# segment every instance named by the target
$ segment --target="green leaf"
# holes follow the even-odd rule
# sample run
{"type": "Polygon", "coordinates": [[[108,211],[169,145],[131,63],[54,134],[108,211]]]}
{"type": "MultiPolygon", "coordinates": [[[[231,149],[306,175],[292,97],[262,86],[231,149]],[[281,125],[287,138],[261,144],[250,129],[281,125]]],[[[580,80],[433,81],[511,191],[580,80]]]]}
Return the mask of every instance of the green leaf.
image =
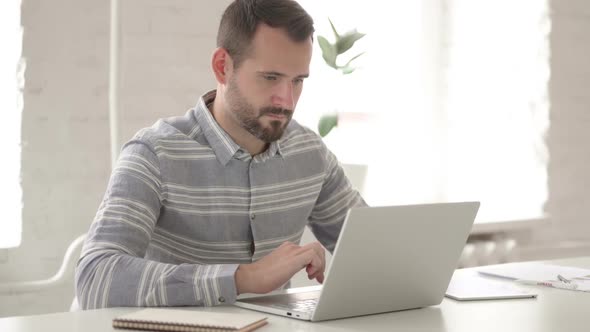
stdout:
{"type": "Polygon", "coordinates": [[[353,72],[358,68],[351,66],[351,62],[359,57],[365,53],[366,52],[363,52],[359,54],[350,59],[346,64],[342,66],[338,66],[338,69],[340,69],[344,75],[349,74],[353,72]]]}
{"type": "Polygon", "coordinates": [[[337,41],[340,37],[340,36],[335,28],[335,25],[334,27],[333,23],[330,18],[328,18],[330,25],[334,33],[334,34],[337,41]]]}
{"type": "Polygon", "coordinates": [[[341,70],[344,75],[352,73],[357,68],[349,66],[348,66],[347,66],[340,67],[341,70]]]}
{"type": "Polygon", "coordinates": [[[358,58],[364,54],[366,52],[363,52],[359,54],[350,59],[344,66],[345,67],[349,66],[353,60],[354,60],[358,58]]]}
{"type": "Polygon", "coordinates": [[[336,42],[336,48],[337,54],[341,54],[345,52],[351,48],[354,44],[354,43],[366,35],[358,32],[355,30],[352,31],[347,33],[342,36],[336,42]]]}
{"type": "Polygon", "coordinates": [[[337,126],[338,122],[338,115],[336,114],[328,114],[330,115],[325,115],[320,118],[318,125],[318,131],[321,137],[325,137],[333,128],[337,126]]]}
{"type": "Polygon", "coordinates": [[[336,62],[336,57],[337,57],[335,45],[329,43],[327,39],[326,38],[322,36],[318,36],[318,42],[322,51],[322,54],[323,58],[328,65],[336,69],[337,69],[336,62]]]}

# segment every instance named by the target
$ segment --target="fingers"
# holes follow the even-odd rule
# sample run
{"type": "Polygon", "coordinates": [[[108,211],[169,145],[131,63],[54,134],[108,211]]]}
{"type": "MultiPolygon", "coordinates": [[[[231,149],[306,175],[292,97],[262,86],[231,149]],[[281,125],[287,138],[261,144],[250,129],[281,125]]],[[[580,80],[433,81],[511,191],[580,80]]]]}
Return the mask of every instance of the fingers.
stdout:
{"type": "Polygon", "coordinates": [[[303,246],[302,248],[309,248],[313,249],[322,260],[324,263],[325,261],[325,251],[323,247],[320,243],[316,241],[316,242],[309,243],[303,246]]]}
{"type": "Polygon", "coordinates": [[[314,272],[313,269],[312,265],[311,264],[307,266],[306,271],[308,275],[308,279],[311,280],[316,278],[319,283],[323,283],[324,277],[325,269],[319,269],[314,272]]]}
{"type": "Polygon", "coordinates": [[[324,278],[325,260],[324,248],[318,242],[312,243],[302,246],[289,242],[284,242],[278,248],[274,250],[268,255],[253,263],[249,264],[236,272],[236,286],[239,292],[267,293],[284,284],[292,278],[295,273],[305,268],[309,278],[318,280],[321,284],[324,278]]]}
{"type": "Polygon", "coordinates": [[[324,277],[324,273],[321,273],[321,274],[316,277],[318,278],[316,278],[319,283],[322,284],[323,284],[325,276],[324,277]]]}
{"type": "Polygon", "coordinates": [[[325,253],[324,249],[319,242],[313,242],[301,247],[301,254],[302,254],[311,259],[308,263],[306,267],[306,271],[309,279],[318,279],[318,282],[323,282],[323,276],[325,268],[325,253]]]}
{"type": "Polygon", "coordinates": [[[276,250],[280,257],[279,259],[293,268],[294,268],[293,274],[301,269],[305,268],[309,279],[317,279],[318,283],[322,283],[324,279],[325,261],[325,250],[319,242],[315,242],[300,246],[290,242],[285,242],[276,250]]]}
{"type": "Polygon", "coordinates": [[[318,273],[323,272],[324,268],[324,264],[320,257],[318,257],[316,253],[312,256],[312,260],[306,269],[306,271],[310,277],[315,275],[318,273]]]}

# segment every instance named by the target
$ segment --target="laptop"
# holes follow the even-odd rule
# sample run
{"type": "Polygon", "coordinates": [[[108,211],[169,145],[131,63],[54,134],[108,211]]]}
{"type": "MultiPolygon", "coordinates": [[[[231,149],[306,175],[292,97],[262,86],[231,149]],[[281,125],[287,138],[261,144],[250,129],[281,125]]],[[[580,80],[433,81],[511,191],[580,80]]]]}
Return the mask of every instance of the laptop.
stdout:
{"type": "Polygon", "coordinates": [[[334,251],[331,264],[327,270],[323,286],[305,287],[301,289],[293,288],[274,294],[238,298],[235,306],[303,320],[319,321],[419,308],[440,304],[455,269],[479,208],[479,202],[461,202],[397,206],[352,208],[347,214],[334,251]]]}

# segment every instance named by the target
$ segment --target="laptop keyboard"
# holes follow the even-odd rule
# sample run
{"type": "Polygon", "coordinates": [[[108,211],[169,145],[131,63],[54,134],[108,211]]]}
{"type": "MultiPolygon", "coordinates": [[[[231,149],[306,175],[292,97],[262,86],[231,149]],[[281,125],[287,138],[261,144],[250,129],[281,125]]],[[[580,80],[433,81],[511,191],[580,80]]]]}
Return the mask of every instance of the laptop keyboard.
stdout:
{"type": "Polygon", "coordinates": [[[315,308],[317,304],[317,299],[306,299],[302,300],[299,300],[294,302],[290,302],[285,304],[276,304],[270,305],[274,308],[293,311],[302,312],[312,312],[315,308]]]}

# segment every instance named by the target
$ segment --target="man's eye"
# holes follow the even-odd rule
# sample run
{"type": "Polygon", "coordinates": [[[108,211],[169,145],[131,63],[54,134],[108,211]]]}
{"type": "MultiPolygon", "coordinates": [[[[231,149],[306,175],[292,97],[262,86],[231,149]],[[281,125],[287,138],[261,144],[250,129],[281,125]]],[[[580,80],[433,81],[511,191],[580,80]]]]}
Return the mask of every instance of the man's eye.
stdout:
{"type": "Polygon", "coordinates": [[[274,81],[278,78],[276,76],[270,75],[264,75],[264,79],[270,81],[274,81]]]}
{"type": "Polygon", "coordinates": [[[298,78],[293,81],[295,85],[298,85],[303,83],[303,79],[302,78],[298,78]]]}

